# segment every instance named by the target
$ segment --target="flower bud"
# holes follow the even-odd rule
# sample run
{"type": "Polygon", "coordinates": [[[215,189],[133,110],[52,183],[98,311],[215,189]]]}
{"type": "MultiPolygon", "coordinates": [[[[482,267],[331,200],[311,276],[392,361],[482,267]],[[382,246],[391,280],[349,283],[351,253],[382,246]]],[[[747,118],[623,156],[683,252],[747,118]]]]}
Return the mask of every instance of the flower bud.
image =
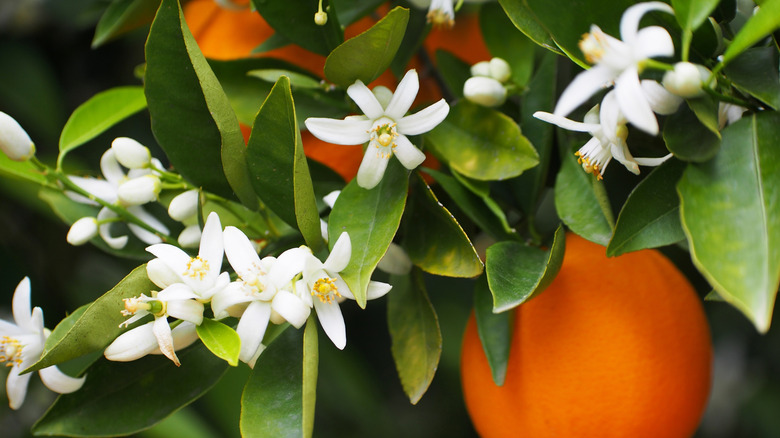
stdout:
{"type": "Polygon", "coordinates": [[[475,64],[470,67],[470,72],[472,76],[479,76],[490,77],[490,61],[482,61],[475,64]]]}
{"type": "Polygon", "coordinates": [[[76,246],[83,245],[98,234],[98,226],[96,218],[92,217],[83,217],[72,224],[66,238],[69,244],[76,246]]]}
{"type": "Polygon", "coordinates": [[[11,160],[18,161],[25,161],[31,158],[35,152],[35,146],[27,133],[16,120],[4,112],[0,112],[0,148],[11,160]]]}
{"type": "Polygon", "coordinates": [[[316,14],[315,12],[314,20],[315,24],[320,25],[318,26],[323,26],[327,23],[328,19],[328,18],[327,14],[323,11],[319,10],[316,14]]]}
{"type": "Polygon", "coordinates": [[[147,174],[127,181],[121,184],[118,188],[117,192],[118,198],[122,204],[127,206],[136,205],[141,205],[156,200],[161,190],[161,183],[159,177],[151,174],[147,174]]]}
{"type": "Polygon", "coordinates": [[[489,62],[489,76],[497,80],[502,83],[506,82],[510,79],[511,75],[511,68],[509,64],[502,58],[494,57],[489,62]]]}
{"type": "Polygon", "coordinates": [[[465,97],[469,100],[480,105],[491,107],[499,106],[506,101],[507,92],[503,85],[495,79],[487,77],[472,77],[465,82],[463,92],[465,97]]]}
{"type": "Polygon", "coordinates": [[[202,234],[202,230],[200,228],[197,224],[187,226],[179,235],[178,238],[178,242],[182,248],[197,248],[199,247],[202,234]]]}
{"type": "Polygon", "coordinates": [[[377,268],[387,273],[397,275],[405,275],[410,272],[412,265],[411,260],[404,250],[398,245],[394,243],[391,243],[387,251],[377,264],[377,268]]]}
{"type": "Polygon", "coordinates": [[[197,189],[191,189],[193,190],[186,191],[178,195],[172,199],[169,205],[168,212],[169,216],[173,219],[182,222],[194,217],[197,215],[198,200],[199,194],[197,189]]]}
{"type": "Polygon", "coordinates": [[[664,87],[670,92],[678,96],[685,98],[692,98],[700,96],[705,92],[702,90],[703,82],[709,78],[711,72],[704,67],[688,62],[681,62],[674,65],[674,70],[665,72],[662,83],[664,87]]]}
{"type": "Polygon", "coordinates": [[[116,160],[128,169],[139,169],[148,167],[151,161],[151,155],[149,149],[133,139],[126,137],[119,137],[114,140],[111,147],[114,151],[116,160]]]}

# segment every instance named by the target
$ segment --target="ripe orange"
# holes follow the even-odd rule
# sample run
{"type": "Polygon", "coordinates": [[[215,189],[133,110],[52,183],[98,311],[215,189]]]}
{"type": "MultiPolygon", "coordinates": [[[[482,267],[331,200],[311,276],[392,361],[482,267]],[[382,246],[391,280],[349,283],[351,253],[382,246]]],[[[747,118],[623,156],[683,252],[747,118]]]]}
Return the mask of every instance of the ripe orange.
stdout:
{"type": "Polygon", "coordinates": [[[644,250],[612,258],[606,258],[604,248],[575,235],[568,234],[563,265],[556,279],[544,292],[516,309],[506,380],[501,388],[494,384],[478,335],[473,314],[468,323],[463,343],[461,362],[462,383],[467,407],[477,431],[484,437],[620,437],[687,438],[694,434],[707,400],[711,381],[712,349],[708,325],[698,297],[684,276],[656,250],[644,250]]]}

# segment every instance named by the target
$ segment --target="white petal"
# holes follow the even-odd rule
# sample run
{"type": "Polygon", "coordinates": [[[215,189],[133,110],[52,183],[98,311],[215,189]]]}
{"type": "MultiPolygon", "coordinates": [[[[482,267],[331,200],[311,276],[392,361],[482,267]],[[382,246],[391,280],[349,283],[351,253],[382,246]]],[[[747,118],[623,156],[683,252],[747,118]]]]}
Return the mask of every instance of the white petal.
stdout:
{"type": "MultiPolygon", "coordinates": [[[[174,283],[158,293],[156,299],[166,302],[170,301],[196,299],[200,296],[194,292],[190,287],[182,283],[174,283]]],[[[153,300],[156,298],[152,298],[149,300],[153,300]]]]}
{"type": "Polygon", "coordinates": [[[223,246],[223,238],[222,227],[217,213],[211,212],[206,220],[202,234],[199,251],[199,257],[207,262],[209,267],[205,277],[202,282],[206,284],[213,284],[219,274],[221,269],[224,251],[223,246]]]}
{"type": "Polygon", "coordinates": [[[377,265],[377,268],[389,274],[402,275],[408,274],[412,267],[412,263],[406,252],[398,245],[392,242],[391,243],[386,252],[377,265]]]}
{"type": "Polygon", "coordinates": [[[336,190],[331,192],[323,197],[323,202],[327,205],[332,209],[335,204],[337,199],[341,192],[341,190],[336,190]]]}
{"type": "Polygon", "coordinates": [[[640,83],[645,97],[653,112],[663,115],[667,115],[675,113],[683,100],[682,98],[671,93],[665,89],[662,85],[655,81],[651,80],[641,80],[640,83]]]}
{"type": "Polygon", "coordinates": [[[332,249],[330,254],[324,263],[323,268],[330,273],[337,273],[345,269],[349,262],[351,257],[352,249],[350,235],[346,232],[342,232],[332,249]]]}
{"type": "Polygon", "coordinates": [[[394,93],[392,98],[388,104],[384,114],[392,119],[397,121],[403,117],[412,105],[416,97],[419,90],[419,79],[416,70],[410,69],[404,76],[398,85],[394,93]]]}
{"type": "Polygon", "coordinates": [[[370,89],[360,80],[356,80],[356,82],[347,88],[347,93],[369,119],[376,119],[382,116],[385,112],[382,106],[370,89]]]}
{"type": "Polygon", "coordinates": [[[146,248],[147,251],[159,258],[168,265],[171,270],[180,276],[183,277],[191,258],[190,256],[178,247],[168,244],[155,244],[146,248]]]}
{"type": "Polygon", "coordinates": [[[636,68],[632,67],[625,70],[616,81],[615,92],[620,109],[630,123],[642,130],[652,135],[658,135],[658,124],[654,114],[644,95],[639,80],[636,68]]]}
{"type": "Polygon", "coordinates": [[[197,189],[192,189],[181,193],[172,199],[168,208],[168,214],[173,219],[182,222],[187,220],[197,215],[199,192],[197,189]]]}
{"type": "Polygon", "coordinates": [[[227,226],[223,232],[224,246],[224,250],[230,264],[239,276],[246,276],[253,272],[256,268],[260,266],[260,258],[246,235],[240,230],[232,226],[227,226]]]}
{"type": "Polygon", "coordinates": [[[545,122],[550,123],[567,130],[578,132],[591,132],[601,127],[597,124],[577,122],[564,117],[552,114],[547,112],[538,111],[533,114],[533,117],[545,122]]]}
{"type": "Polygon", "coordinates": [[[284,290],[277,292],[271,304],[273,310],[275,311],[296,328],[300,328],[306,321],[312,309],[300,298],[294,294],[284,290]]]}
{"type": "Polygon", "coordinates": [[[332,144],[349,145],[353,145],[362,144],[370,140],[369,132],[372,127],[373,121],[364,119],[359,120],[355,119],[349,119],[341,120],[325,118],[306,118],[305,124],[310,133],[319,139],[332,144]]]}
{"type": "Polygon", "coordinates": [[[27,390],[28,383],[32,373],[22,375],[18,375],[21,371],[21,367],[13,366],[9,372],[6,383],[6,391],[10,407],[15,410],[20,408],[25,399],[27,390]]]}
{"type": "Polygon", "coordinates": [[[108,360],[125,362],[135,360],[148,354],[158,347],[157,341],[153,332],[153,323],[151,321],[143,325],[135,328],[122,334],[113,341],[104,351],[104,355],[108,360]]]}
{"type": "Polygon", "coordinates": [[[212,311],[216,319],[221,319],[230,316],[236,316],[239,310],[243,314],[243,309],[247,306],[239,306],[240,305],[256,300],[252,295],[244,291],[244,284],[240,281],[236,281],[231,283],[212,297],[211,305],[212,311]],[[235,310],[232,306],[238,306],[235,310]]]}
{"type": "Polygon", "coordinates": [[[84,382],[86,377],[75,378],[65,374],[59,370],[55,365],[39,370],[39,374],[43,383],[51,390],[58,393],[63,394],[71,393],[81,388],[84,382]]]}
{"type": "Polygon", "coordinates": [[[181,364],[175,352],[171,330],[166,317],[157,317],[153,323],[153,333],[157,341],[158,346],[161,352],[168,358],[173,361],[176,366],[180,366],[181,364]]]}
{"type": "Polygon", "coordinates": [[[173,284],[178,283],[181,281],[180,277],[174,272],[158,257],[147,262],[146,269],[148,278],[157,286],[164,289],[173,284]]]}
{"type": "Polygon", "coordinates": [[[596,65],[588,70],[578,74],[564,91],[560,97],[553,113],[559,116],[565,116],[569,114],[581,104],[588,100],[591,96],[614,80],[619,74],[610,68],[602,65],[596,65]]]}
{"type": "Polygon", "coordinates": [[[388,88],[384,86],[380,85],[375,87],[371,90],[374,95],[384,110],[386,109],[393,97],[393,92],[388,88]]]}
{"type": "Polygon", "coordinates": [[[320,227],[321,235],[323,239],[327,244],[328,241],[328,224],[322,219],[320,219],[320,227]]]}
{"type": "Polygon", "coordinates": [[[632,44],[637,37],[638,30],[641,19],[645,13],[654,10],[662,11],[674,14],[673,9],[667,4],[657,1],[653,2],[646,2],[638,3],[626,9],[621,18],[620,27],[620,32],[622,40],[630,44],[632,44]]]}
{"type": "Polygon", "coordinates": [[[346,333],[344,321],[339,305],[335,301],[330,304],[324,303],[316,298],[313,302],[318,318],[323,329],[334,344],[339,349],[343,349],[346,345],[346,333]]]}
{"type": "Polygon", "coordinates": [[[664,28],[656,26],[651,26],[642,29],[638,32],[636,41],[633,50],[633,56],[637,59],[644,59],[654,57],[670,57],[674,55],[674,47],[671,36],[664,28]]]}
{"type": "Polygon", "coordinates": [[[366,297],[367,300],[371,300],[382,297],[388,293],[392,289],[392,285],[382,282],[374,281],[370,281],[368,287],[366,297]]]}
{"type": "Polygon", "coordinates": [[[640,165],[645,166],[658,166],[669,159],[673,156],[671,153],[665,156],[656,158],[640,158],[638,157],[633,159],[640,165]]]}
{"type": "Polygon", "coordinates": [[[426,159],[425,154],[412,144],[410,140],[404,134],[399,134],[395,140],[396,147],[393,149],[393,153],[405,168],[412,170],[418,167],[426,159]]]}
{"type": "Polygon", "coordinates": [[[16,288],[12,300],[12,311],[14,318],[14,320],[18,326],[29,331],[33,332],[37,330],[37,328],[33,326],[30,298],[31,292],[30,281],[28,277],[24,277],[19,283],[16,288]]]}
{"type": "Polygon", "coordinates": [[[617,142],[617,134],[618,128],[626,123],[625,117],[622,113],[617,98],[617,93],[613,90],[606,94],[599,108],[600,130],[595,130],[591,132],[598,138],[600,142],[605,145],[613,142],[617,142]]]}
{"type": "MultiPolygon", "coordinates": [[[[99,226],[99,234],[104,241],[113,249],[122,249],[127,244],[128,238],[126,235],[117,237],[113,237],[110,232],[111,222],[107,223],[104,223],[99,226]]],[[[108,219],[117,217],[117,214],[105,207],[99,211],[97,217],[98,221],[102,221],[108,219]]]]}
{"type": "Polygon", "coordinates": [[[626,167],[626,169],[635,174],[639,174],[640,172],[638,165],[631,154],[625,142],[620,138],[617,143],[610,143],[610,150],[614,158],[626,167]]]}
{"type": "Polygon", "coordinates": [[[276,260],[269,273],[269,281],[277,288],[281,288],[287,285],[294,277],[302,272],[308,257],[313,257],[309,248],[292,248],[283,252],[276,260]]]}
{"type": "Polygon", "coordinates": [[[397,131],[402,134],[411,135],[418,135],[430,131],[442,122],[448,115],[450,107],[443,98],[437,102],[413,114],[404,117],[397,121],[397,131]]]}
{"type": "Polygon", "coordinates": [[[372,189],[381,181],[387,166],[389,160],[389,156],[387,156],[376,148],[369,145],[360,164],[357,175],[357,181],[359,186],[365,189],[372,189]]]}
{"type": "MultiPolygon", "coordinates": [[[[172,329],[172,334],[174,349],[179,351],[189,346],[199,339],[197,332],[197,326],[190,322],[184,321],[172,329]]],[[[149,354],[163,355],[159,348],[157,348],[149,354]]]]}
{"type": "Polygon", "coordinates": [[[241,350],[239,356],[240,361],[247,363],[252,360],[261,344],[263,338],[269,321],[271,310],[271,304],[266,302],[254,301],[247,307],[238,324],[236,330],[241,340],[241,350]]]}
{"type": "MultiPolygon", "coordinates": [[[[75,176],[68,176],[68,179],[77,186],[96,197],[110,203],[116,202],[116,187],[104,180],[99,180],[91,177],[87,178],[75,176]]],[[[91,205],[99,205],[97,202],[74,192],[66,191],[65,194],[71,199],[79,203],[91,205]]]]}
{"type": "Polygon", "coordinates": [[[101,157],[100,164],[101,172],[107,181],[116,187],[125,180],[126,176],[124,172],[115,157],[115,153],[112,149],[108,149],[101,157]]]}
{"type": "Polygon", "coordinates": [[[192,300],[176,300],[167,302],[167,314],[173,317],[190,322],[197,325],[201,324],[203,319],[204,305],[198,301],[192,300]]]}

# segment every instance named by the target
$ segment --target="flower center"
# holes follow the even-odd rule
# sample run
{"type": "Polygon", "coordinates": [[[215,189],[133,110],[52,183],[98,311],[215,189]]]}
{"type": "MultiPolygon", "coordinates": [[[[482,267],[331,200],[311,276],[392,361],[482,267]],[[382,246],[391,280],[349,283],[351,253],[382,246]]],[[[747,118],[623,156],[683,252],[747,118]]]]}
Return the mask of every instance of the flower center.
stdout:
{"type": "Polygon", "coordinates": [[[245,286],[252,290],[252,292],[257,293],[263,292],[267,287],[263,281],[265,274],[262,270],[256,267],[255,268],[241,277],[242,280],[245,286]]]}
{"type": "Polygon", "coordinates": [[[3,336],[0,340],[0,362],[7,362],[6,366],[11,367],[15,365],[21,365],[22,361],[21,354],[24,346],[16,339],[8,336],[3,336]]]}
{"type": "Polygon", "coordinates": [[[126,308],[120,312],[125,316],[130,316],[140,311],[145,311],[156,316],[161,316],[165,314],[166,310],[166,306],[164,302],[156,300],[144,300],[140,297],[135,297],[131,298],[127,298],[123,299],[126,308]]]}
{"type": "Polygon", "coordinates": [[[191,258],[187,265],[183,275],[187,276],[201,280],[206,276],[209,270],[209,263],[198,256],[197,257],[191,258]]]}
{"type": "Polygon", "coordinates": [[[594,64],[598,63],[603,57],[607,47],[607,41],[604,34],[600,29],[596,28],[597,29],[592,29],[590,33],[583,34],[582,38],[579,43],[579,47],[585,56],[587,62],[594,64]]]}
{"type": "Polygon", "coordinates": [[[391,153],[381,150],[388,147],[395,148],[396,146],[395,139],[398,134],[396,128],[396,123],[390,122],[375,126],[370,132],[370,137],[371,143],[378,149],[377,153],[386,155],[387,159],[391,153]]]}
{"type": "Polygon", "coordinates": [[[441,27],[452,28],[454,25],[454,20],[451,14],[442,9],[431,9],[427,14],[426,18],[428,23],[430,23],[435,27],[441,27]]]}
{"type": "Polygon", "coordinates": [[[334,297],[341,297],[336,286],[334,278],[326,278],[328,277],[318,279],[313,286],[311,294],[319,298],[321,302],[329,304],[333,302],[334,297]]]}

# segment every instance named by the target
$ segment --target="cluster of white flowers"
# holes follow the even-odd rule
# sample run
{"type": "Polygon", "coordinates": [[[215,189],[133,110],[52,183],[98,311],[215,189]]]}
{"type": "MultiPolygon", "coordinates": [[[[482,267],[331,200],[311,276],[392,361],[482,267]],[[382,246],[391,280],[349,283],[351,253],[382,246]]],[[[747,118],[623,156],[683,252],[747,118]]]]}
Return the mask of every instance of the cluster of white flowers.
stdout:
{"type": "MultiPolygon", "coordinates": [[[[146,249],[157,257],[147,264],[147,274],[151,281],[162,290],[126,300],[124,314],[131,316],[124,324],[131,324],[150,314],[154,316],[154,320],[120,335],[104,352],[106,359],[129,362],[148,354],[162,353],[179,365],[175,350],[185,347],[197,339],[195,327],[204,319],[204,304],[210,304],[215,320],[230,316],[240,318],[236,330],[241,340],[240,360],[252,366],[265,348],[262,341],[269,322],[276,324],[287,322],[299,329],[306,322],[313,307],[325,332],[340,350],[346,346],[346,331],[339,305],[340,300],[355,298],[340,275],[351,259],[351,242],[348,233],[342,233],[325,262],[320,261],[306,246],[286,250],[278,257],[268,256],[261,259],[248,237],[238,228],[227,226],[223,232],[218,215],[212,212],[208,217],[202,233],[198,255],[193,258],[176,246],[165,244],[152,245],[146,249]],[[224,254],[238,278],[231,282],[228,272],[221,272],[224,254]],[[172,329],[168,317],[181,321],[172,329]]],[[[370,281],[366,299],[374,299],[384,295],[392,288],[388,283],[370,281]]]]}
{"type": "MultiPolygon", "coordinates": [[[[40,307],[31,308],[30,299],[31,291],[29,278],[25,277],[16,287],[12,301],[12,309],[14,322],[0,320],[0,362],[5,362],[10,369],[6,383],[6,389],[10,407],[14,409],[19,409],[23,403],[26,396],[28,383],[33,373],[19,374],[24,370],[34,364],[40,359],[43,352],[45,342],[50,333],[48,329],[44,328],[43,312],[40,307]]],[[[49,389],[58,393],[70,393],[80,389],[86,377],[75,378],[62,373],[55,365],[39,370],[40,378],[49,389]]]]}
{"type": "MultiPolygon", "coordinates": [[[[668,31],[658,26],[639,27],[640,20],[646,13],[654,10],[674,14],[672,8],[667,4],[659,2],[646,2],[631,6],[623,14],[620,25],[621,40],[606,34],[596,25],[592,25],[590,33],[586,34],[580,42],[580,48],[588,61],[595,64],[592,68],[579,74],[563,92],[552,114],[538,111],[533,115],[542,120],[570,130],[590,133],[594,137],[576,152],[580,162],[585,170],[601,178],[609,162],[614,158],[635,174],[639,173],[639,165],[655,166],[670,158],[671,154],[658,158],[633,158],[625,142],[629,131],[625,124],[629,123],[651,135],[658,135],[659,129],[655,114],[668,115],[676,111],[682,100],[654,80],[640,80],[639,75],[652,57],[669,57],[675,55],[674,46],[668,31]],[[590,110],[582,123],[570,120],[565,117],[599,90],[612,85],[613,89],[608,92],[601,103],[590,110]]],[[[697,75],[699,85],[702,79],[697,75]]],[[[691,81],[687,75],[684,81],[691,81]]]]}
{"type": "Polygon", "coordinates": [[[324,118],[306,118],[305,123],[306,127],[315,137],[330,143],[344,145],[355,145],[369,142],[356,177],[358,185],[366,189],[372,189],[381,181],[390,158],[394,155],[408,170],[413,170],[425,160],[425,154],[408,139],[407,135],[417,135],[430,131],[445,119],[449,111],[449,105],[443,99],[414,114],[405,115],[412,105],[419,91],[419,79],[416,70],[409,70],[399,84],[394,93],[385,87],[378,86],[371,90],[359,80],[347,88],[347,93],[363,112],[365,116],[349,116],[343,120],[324,118]]]}
{"type": "Polygon", "coordinates": [[[463,92],[465,98],[477,104],[489,107],[495,107],[501,105],[506,101],[507,93],[507,89],[505,85],[511,77],[511,69],[508,63],[502,58],[495,57],[488,61],[483,61],[471,66],[470,71],[472,76],[464,83],[463,92]]]}

